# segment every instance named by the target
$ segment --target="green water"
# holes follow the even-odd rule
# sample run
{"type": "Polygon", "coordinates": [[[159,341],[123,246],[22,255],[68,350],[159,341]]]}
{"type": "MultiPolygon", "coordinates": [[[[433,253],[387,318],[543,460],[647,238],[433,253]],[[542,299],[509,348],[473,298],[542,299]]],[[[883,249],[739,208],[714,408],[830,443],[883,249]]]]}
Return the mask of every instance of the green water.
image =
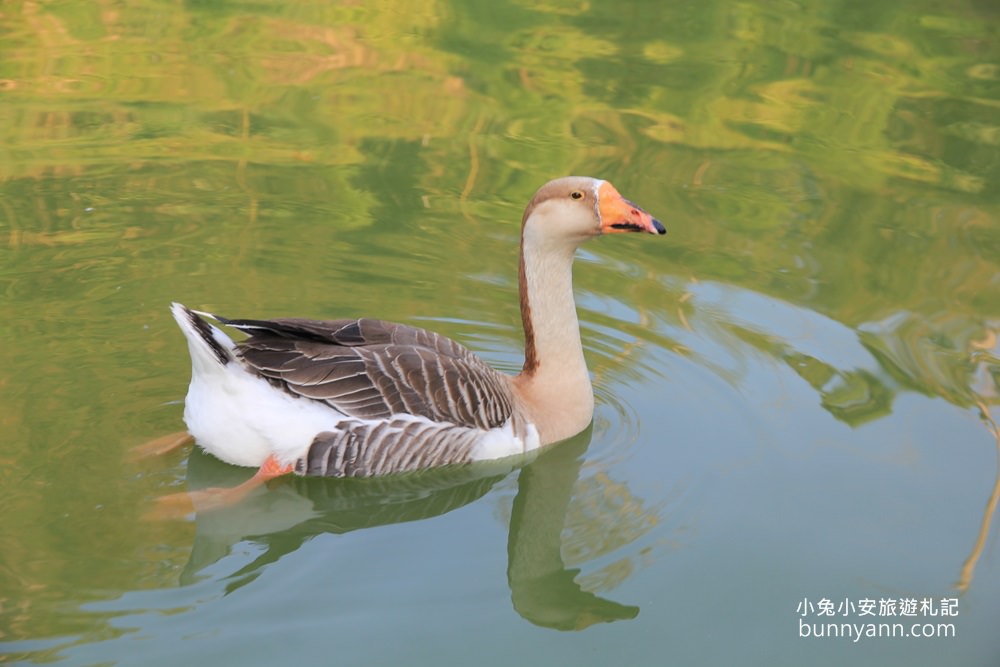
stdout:
{"type": "Polygon", "coordinates": [[[1000,658],[1000,551],[997,547],[998,442],[988,417],[1000,420],[1000,8],[993,2],[668,2],[626,1],[299,3],[169,3],[9,2],[0,11],[0,663],[91,665],[261,664],[573,665],[995,665],[1000,658]],[[606,178],[668,226],[666,238],[608,237],[585,246],[576,263],[577,302],[598,403],[593,428],[520,469],[490,466],[379,481],[281,479],[237,506],[170,522],[146,518],[156,498],[191,487],[233,485],[251,474],[190,450],[134,463],[130,448],[179,428],[189,370],[186,347],[166,308],[171,300],[233,316],[378,317],[432,328],[462,341],[504,371],[521,367],[515,247],[522,207],[540,183],[571,172],[606,178]],[[803,637],[828,621],[933,624],[932,637],[803,637]],[[954,616],[902,615],[903,600],[950,608],[954,616]]]}

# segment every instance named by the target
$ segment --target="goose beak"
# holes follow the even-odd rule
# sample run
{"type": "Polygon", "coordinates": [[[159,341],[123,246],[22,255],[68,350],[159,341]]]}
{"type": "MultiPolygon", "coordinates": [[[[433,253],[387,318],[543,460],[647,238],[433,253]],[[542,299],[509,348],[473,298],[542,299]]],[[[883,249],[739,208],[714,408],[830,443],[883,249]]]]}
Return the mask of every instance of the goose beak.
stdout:
{"type": "Polygon", "coordinates": [[[632,202],[626,199],[609,183],[605,181],[599,188],[599,203],[598,208],[601,233],[644,232],[661,235],[666,233],[665,228],[661,222],[632,202]]]}

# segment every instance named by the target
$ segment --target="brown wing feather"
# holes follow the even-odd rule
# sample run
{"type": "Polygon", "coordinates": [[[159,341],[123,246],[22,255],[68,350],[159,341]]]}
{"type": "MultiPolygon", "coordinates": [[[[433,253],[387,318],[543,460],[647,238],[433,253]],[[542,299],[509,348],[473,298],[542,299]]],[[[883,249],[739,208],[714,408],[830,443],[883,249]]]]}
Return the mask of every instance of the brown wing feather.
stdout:
{"type": "Polygon", "coordinates": [[[351,477],[378,476],[452,464],[467,463],[476,444],[481,437],[481,433],[475,429],[447,424],[435,424],[423,421],[399,418],[379,422],[343,421],[336,432],[325,432],[317,435],[305,456],[294,463],[297,474],[313,476],[351,477]]]}
{"type": "Polygon", "coordinates": [[[489,429],[503,424],[512,413],[512,394],[506,378],[458,343],[427,330],[372,319],[325,321],[294,319],[268,320],[219,320],[246,333],[250,337],[238,344],[237,353],[248,368],[294,394],[325,403],[349,416],[364,419],[384,419],[396,414],[404,413],[470,428],[489,429]]]}

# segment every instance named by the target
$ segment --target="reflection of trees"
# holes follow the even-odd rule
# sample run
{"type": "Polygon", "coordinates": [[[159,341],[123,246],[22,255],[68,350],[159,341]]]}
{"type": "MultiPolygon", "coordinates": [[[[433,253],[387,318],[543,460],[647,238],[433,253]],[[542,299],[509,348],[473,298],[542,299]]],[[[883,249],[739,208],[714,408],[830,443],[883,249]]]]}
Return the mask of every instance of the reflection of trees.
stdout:
{"type": "MultiPolygon", "coordinates": [[[[989,409],[1000,401],[1000,351],[996,322],[959,313],[941,312],[930,315],[909,311],[901,311],[879,322],[865,323],[852,330],[832,322],[819,322],[819,315],[727,286],[714,286],[706,292],[704,305],[696,298],[683,299],[696,308],[692,318],[697,325],[714,326],[711,334],[734,343],[727,354],[743,355],[738,350],[745,346],[782,363],[805,380],[818,393],[822,405],[831,415],[853,427],[889,414],[898,394],[909,391],[945,400],[960,409],[976,409],[997,447],[998,469],[975,543],[962,569],[957,586],[963,593],[970,585],[975,566],[984,547],[1000,494],[1000,433],[989,409]],[[770,315],[750,322],[736,313],[766,307],[770,315]],[[800,326],[826,336],[818,341],[802,333],[800,326]]],[[[705,360],[724,377],[739,383],[739,375],[717,359],[705,360]]],[[[691,327],[685,315],[685,328],[691,327]]]]}
{"type": "Polygon", "coordinates": [[[836,418],[853,426],[890,414],[893,394],[875,371],[866,368],[838,369],[835,365],[816,356],[797,350],[793,342],[784,340],[779,336],[759,332],[743,326],[731,324],[727,328],[743,342],[781,361],[802,378],[819,394],[822,406],[836,418]]]}
{"type": "Polygon", "coordinates": [[[985,547],[989,533],[989,529],[994,517],[1000,497],[1000,429],[997,424],[992,418],[986,406],[980,402],[979,407],[982,417],[995,441],[997,457],[997,471],[992,491],[985,508],[976,540],[970,553],[963,565],[956,586],[960,592],[964,593],[969,587],[972,581],[976,565],[985,547]]]}
{"type": "Polygon", "coordinates": [[[965,409],[983,400],[994,404],[1000,396],[1000,360],[997,355],[995,332],[980,319],[954,313],[927,314],[902,311],[884,321],[861,325],[859,338],[876,359],[888,378],[886,382],[900,388],[940,397],[965,409]],[[984,348],[991,339],[993,344],[984,348]]]}
{"type": "MultiPolygon", "coordinates": [[[[581,586],[580,569],[567,567],[567,561],[579,567],[634,543],[658,521],[622,484],[614,483],[603,473],[579,480],[583,453],[590,440],[590,431],[546,451],[518,471],[518,487],[510,522],[508,544],[508,580],[515,609],[527,620],[542,626],[568,630],[581,629],[594,623],[634,618],[639,607],[622,605],[595,595],[581,586]]],[[[235,543],[249,539],[265,549],[238,571],[227,575],[229,590],[251,583],[267,565],[294,551],[315,535],[350,531],[438,516],[481,498],[512,470],[509,462],[448,468],[380,479],[351,479],[289,478],[251,496],[238,505],[199,514],[192,553],[180,580],[192,584],[210,564],[227,555],[235,543]]],[[[225,466],[196,450],[190,455],[189,478],[192,487],[235,483],[246,471],[225,466]]],[[[632,572],[631,560],[627,556],[589,576],[588,585],[605,589],[615,587],[632,572]]]]}
{"type": "MultiPolygon", "coordinates": [[[[836,418],[854,427],[890,413],[893,401],[900,392],[911,391],[943,399],[963,410],[981,403],[996,404],[1000,398],[1000,352],[993,326],[981,318],[955,313],[926,314],[902,311],[879,322],[862,323],[853,331],[818,314],[735,287],[715,284],[702,291],[705,299],[685,299],[698,310],[691,318],[698,326],[705,324],[708,335],[731,345],[728,354],[740,356],[740,347],[750,348],[784,364],[816,390],[824,408],[836,418]],[[748,320],[743,311],[766,308],[768,315],[748,320]]],[[[717,358],[703,361],[725,377],[737,382],[739,373],[727,369],[717,358]]]]}

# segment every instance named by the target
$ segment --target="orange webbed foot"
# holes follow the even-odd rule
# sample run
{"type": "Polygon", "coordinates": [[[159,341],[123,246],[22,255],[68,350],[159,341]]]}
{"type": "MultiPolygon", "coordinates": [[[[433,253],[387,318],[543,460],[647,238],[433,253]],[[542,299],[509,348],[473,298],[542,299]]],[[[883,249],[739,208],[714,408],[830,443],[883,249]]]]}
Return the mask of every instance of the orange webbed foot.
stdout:
{"type": "Polygon", "coordinates": [[[249,489],[243,491],[240,486],[232,488],[224,488],[214,487],[193,491],[173,493],[157,498],[153,507],[143,515],[144,519],[156,521],[182,520],[190,517],[197,512],[210,511],[238,503],[246,494],[249,489]]]}
{"type": "Polygon", "coordinates": [[[233,488],[220,488],[216,487],[193,491],[170,494],[157,499],[154,508],[145,514],[144,518],[151,520],[170,520],[183,519],[190,516],[197,511],[209,511],[237,504],[250,492],[270,480],[292,472],[292,465],[282,465],[273,457],[269,457],[255,474],[245,482],[233,488]]]}
{"type": "Polygon", "coordinates": [[[129,450],[129,458],[133,461],[139,461],[149,458],[162,456],[193,442],[193,438],[187,431],[183,431],[159,437],[129,450]]]}

